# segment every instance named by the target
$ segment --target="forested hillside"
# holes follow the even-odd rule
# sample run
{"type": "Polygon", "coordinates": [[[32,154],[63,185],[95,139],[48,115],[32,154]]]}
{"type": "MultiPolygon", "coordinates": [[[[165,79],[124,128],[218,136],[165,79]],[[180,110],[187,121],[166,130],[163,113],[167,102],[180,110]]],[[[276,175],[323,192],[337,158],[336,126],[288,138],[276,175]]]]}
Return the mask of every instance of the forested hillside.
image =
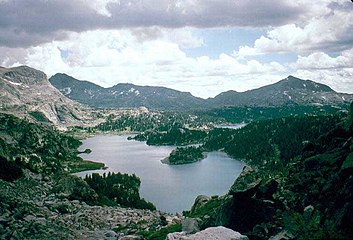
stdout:
{"type": "MultiPolygon", "coordinates": [[[[30,169],[32,171],[39,173],[43,172],[48,173],[52,173],[70,171],[71,163],[84,163],[77,155],[78,153],[77,148],[80,146],[81,142],[72,137],[57,131],[52,126],[30,123],[24,119],[20,119],[8,114],[0,113],[0,155],[16,165],[30,169]]],[[[6,173],[11,175],[11,170],[6,173]]]]}
{"type": "Polygon", "coordinates": [[[267,239],[271,237],[282,239],[352,239],[353,190],[352,185],[353,161],[353,102],[348,115],[342,115],[313,117],[291,118],[255,122],[237,131],[226,129],[216,129],[209,135],[213,136],[205,146],[214,149],[224,148],[225,151],[234,156],[243,157],[247,164],[239,178],[235,182],[226,196],[204,200],[197,198],[191,211],[184,213],[190,217],[197,217],[202,219],[202,228],[218,225],[224,225],[241,232],[253,239],[267,239]]]}
{"type": "Polygon", "coordinates": [[[107,205],[114,206],[119,205],[127,207],[132,207],[142,209],[147,209],[156,210],[155,206],[151,203],[146,201],[140,197],[139,191],[141,180],[135,175],[123,174],[119,172],[117,173],[113,173],[109,172],[108,174],[99,175],[98,173],[94,173],[85,177],[84,179],[92,189],[94,189],[98,195],[98,203],[103,205],[107,205]]]}
{"type": "MultiPolygon", "coordinates": [[[[247,164],[255,166],[259,168],[269,168],[269,164],[273,164],[273,168],[284,166],[293,158],[299,155],[304,147],[316,139],[321,135],[335,128],[342,120],[343,114],[338,115],[318,116],[296,117],[292,117],[259,121],[255,121],[240,129],[236,130],[224,128],[217,128],[209,132],[208,137],[203,147],[209,151],[222,149],[227,153],[235,158],[246,159],[247,164]]],[[[273,169],[268,169],[272,171],[273,169]]]]}

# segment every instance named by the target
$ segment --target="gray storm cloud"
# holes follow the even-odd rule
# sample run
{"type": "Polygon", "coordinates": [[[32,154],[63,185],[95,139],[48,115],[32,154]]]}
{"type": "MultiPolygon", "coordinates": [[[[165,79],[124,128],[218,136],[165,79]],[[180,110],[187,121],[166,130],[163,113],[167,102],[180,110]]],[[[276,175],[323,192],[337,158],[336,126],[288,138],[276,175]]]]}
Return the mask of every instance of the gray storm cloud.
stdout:
{"type": "Polygon", "coordinates": [[[156,26],[170,28],[193,27],[203,28],[236,26],[253,27],[280,26],[300,17],[304,10],[290,5],[287,1],[271,0],[227,0],[223,1],[209,0],[195,0],[183,1],[167,0],[163,1],[149,0],[137,0],[114,2],[109,3],[106,7],[111,16],[101,14],[83,1],[61,0],[9,0],[0,2],[0,46],[13,47],[27,47],[55,40],[65,39],[68,32],[80,32],[99,29],[114,29],[156,26]]]}

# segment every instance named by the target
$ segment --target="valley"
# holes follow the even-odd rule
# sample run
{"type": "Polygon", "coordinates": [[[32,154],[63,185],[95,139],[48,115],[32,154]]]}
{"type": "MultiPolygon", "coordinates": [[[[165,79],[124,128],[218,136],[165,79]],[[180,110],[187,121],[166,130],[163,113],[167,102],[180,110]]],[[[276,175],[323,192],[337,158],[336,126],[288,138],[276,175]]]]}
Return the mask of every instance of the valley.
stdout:
{"type": "Polygon", "coordinates": [[[263,1],[139,0],[0,0],[0,240],[260,240],[353,240],[353,0],[301,1],[269,0],[263,1]]]}
{"type": "Polygon", "coordinates": [[[195,98],[189,93],[158,87],[144,87],[128,84],[119,84],[111,88],[103,88],[88,82],[79,81],[67,75],[57,74],[48,80],[43,72],[24,66],[9,69],[1,68],[0,75],[1,96],[0,127],[0,154],[2,167],[0,171],[0,237],[17,239],[78,238],[115,238],[134,237],[142,239],[165,239],[168,233],[181,231],[186,221],[196,221],[199,230],[223,226],[246,235],[250,240],[284,236],[288,239],[352,238],[352,196],[353,112],[352,95],[335,92],[328,86],[290,76],[274,84],[241,93],[230,91],[209,99],[195,98]],[[223,127],[239,123],[241,128],[223,127]],[[168,159],[169,165],[160,163],[164,159],[168,159]],[[179,198],[186,201],[178,206],[179,198]],[[86,173],[93,173],[89,177],[83,178],[86,173]],[[175,215],[167,212],[180,212],[175,215]],[[214,190],[221,185],[221,190],[214,190]],[[191,195],[188,189],[194,190],[191,195]],[[166,203],[171,205],[162,207],[166,203]]]}

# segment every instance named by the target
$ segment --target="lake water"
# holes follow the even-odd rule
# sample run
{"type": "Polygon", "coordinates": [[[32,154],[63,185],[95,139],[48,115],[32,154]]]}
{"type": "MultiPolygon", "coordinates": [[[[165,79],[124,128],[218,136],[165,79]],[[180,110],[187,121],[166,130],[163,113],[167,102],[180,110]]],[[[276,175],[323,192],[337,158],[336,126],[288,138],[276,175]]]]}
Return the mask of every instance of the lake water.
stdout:
{"type": "MultiPolygon", "coordinates": [[[[226,193],[239,175],[244,165],[243,162],[229,158],[224,152],[213,152],[209,153],[207,158],[199,162],[185,165],[166,165],[159,161],[168,156],[175,147],[169,146],[148,146],[145,142],[131,141],[127,140],[128,135],[98,135],[84,140],[80,150],[88,148],[93,151],[89,154],[80,154],[82,158],[89,160],[103,162],[108,167],[107,171],[135,174],[140,177],[141,181],[140,193],[143,198],[154,203],[158,210],[174,213],[190,209],[195,199],[199,195],[222,195],[226,193]]],[[[103,170],[80,172],[76,175],[83,177],[88,173],[97,172],[104,172],[103,170]]]]}

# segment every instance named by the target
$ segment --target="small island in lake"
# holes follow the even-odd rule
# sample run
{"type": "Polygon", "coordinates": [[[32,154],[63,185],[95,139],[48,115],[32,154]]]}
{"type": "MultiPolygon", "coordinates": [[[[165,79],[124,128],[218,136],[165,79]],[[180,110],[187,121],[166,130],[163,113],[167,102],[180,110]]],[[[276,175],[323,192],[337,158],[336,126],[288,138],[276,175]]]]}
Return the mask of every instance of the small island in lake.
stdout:
{"type": "Polygon", "coordinates": [[[208,153],[203,152],[199,147],[190,146],[188,147],[178,147],[170,153],[169,157],[166,158],[160,161],[163,163],[173,165],[187,164],[196,162],[206,158],[207,154],[208,153]]]}

